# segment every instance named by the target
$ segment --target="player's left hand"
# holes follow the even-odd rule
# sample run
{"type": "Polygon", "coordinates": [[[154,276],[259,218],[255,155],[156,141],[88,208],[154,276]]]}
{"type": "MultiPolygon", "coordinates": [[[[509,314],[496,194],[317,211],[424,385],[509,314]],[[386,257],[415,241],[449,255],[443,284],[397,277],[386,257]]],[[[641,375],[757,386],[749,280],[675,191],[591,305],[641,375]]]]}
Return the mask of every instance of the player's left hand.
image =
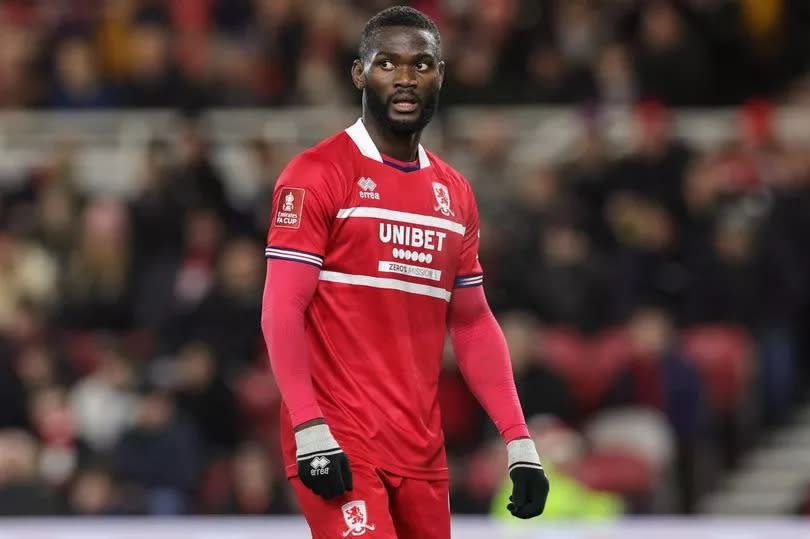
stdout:
{"type": "Polygon", "coordinates": [[[507,446],[509,474],[513,484],[512,494],[507,508],[513,516],[524,519],[532,518],[543,513],[550,487],[548,479],[544,471],[533,441],[527,437],[511,441],[507,446]]]}

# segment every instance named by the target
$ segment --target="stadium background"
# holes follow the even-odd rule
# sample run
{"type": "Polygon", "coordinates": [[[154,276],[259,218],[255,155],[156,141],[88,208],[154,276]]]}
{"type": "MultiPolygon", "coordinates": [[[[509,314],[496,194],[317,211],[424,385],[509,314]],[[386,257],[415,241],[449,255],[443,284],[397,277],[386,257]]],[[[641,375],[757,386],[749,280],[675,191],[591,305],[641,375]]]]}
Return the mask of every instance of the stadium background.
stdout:
{"type": "MultiPolygon", "coordinates": [[[[487,294],[508,338],[523,406],[558,494],[549,504],[547,520],[619,519],[623,515],[696,514],[796,516],[810,514],[810,411],[807,407],[810,300],[810,56],[809,9],[802,0],[569,0],[426,0],[412,3],[439,23],[448,69],[439,115],[425,134],[426,145],[469,177],[481,210],[481,253],[487,294]]],[[[291,156],[354,121],[359,103],[347,73],[364,21],[391,2],[310,0],[4,0],[0,10],[0,515],[287,514],[296,511],[278,459],[278,401],[258,325],[264,270],[262,251],[274,178],[291,156]]],[[[453,476],[451,504],[455,513],[490,513],[502,494],[506,456],[494,430],[463,384],[448,348],[440,400],[453,476]]]]}

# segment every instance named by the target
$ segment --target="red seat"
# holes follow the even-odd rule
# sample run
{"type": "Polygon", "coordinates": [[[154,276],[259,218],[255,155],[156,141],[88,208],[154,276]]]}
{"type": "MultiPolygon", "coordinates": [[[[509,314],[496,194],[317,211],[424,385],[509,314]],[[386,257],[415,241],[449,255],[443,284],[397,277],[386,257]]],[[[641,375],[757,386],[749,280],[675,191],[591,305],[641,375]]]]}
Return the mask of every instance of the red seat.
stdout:
{"type": "Polygon", "coordinates": [[[640,456],[629,452],[617,451],[598,451],[588,455],[570,469],[570,474],[593,490],[611,492],[623,495],[630,495],[649,492],[655,489],[656,476],[650,464],[640,456]]]}
{"type": "Polygon", "coordinates": [[[544,358],[548,366],[567,380],[580,409],[584,412],[591,411],[596,407],[601,396],[602,386],[601,376],[598,370],[587,341],[577,330],[571,328],[559,326],[554,327],[548,326],[540,329],[539,340],[539,355],[544,358]]]}
{"type": "Polygon", "coordinates": [[[602,331],[590,341],[588,351],[598,375],[600,387],[600,396],[605,393],[635,354],[634,346],[626,327],[620,326],[602,331]]]}
{"type": "Polygon", "coordinates": [[[279,421],[279,409],[281,397],[269,367],[265,365],[251,367],[237,379],[235,392],[239,409],[253,435],[264,441],[273,443],[277,433],[279,421]]]}
{"type": "Polygon", "coordinates": [[[232,484],[232,464],[230,458],[220,458],[210,463],[204,472],[198,488],[198,501],[200,511],[204,513],[215,513],[224,505],[229,495],[232,484]]]}
{"type": "Polygon", "coordinates": [[[100,338],[98,334],[92,331],[71,331],[64,334],[62,340],[62,349],[79,376],[85,376],[95,371],[101,363],[104,353],[100,338]]]}
{"type": "Polygon", "coordinates": [[[682,333],[682,346],[688,360],[693,361],[708,387],[711,404],[717,410],[723,412],[733,409],[739,402],[745,389],[749,371],[748,365],[753,348],[750,336],[743,328],[729,324],[707,324],[690,328],[682,333]]]}

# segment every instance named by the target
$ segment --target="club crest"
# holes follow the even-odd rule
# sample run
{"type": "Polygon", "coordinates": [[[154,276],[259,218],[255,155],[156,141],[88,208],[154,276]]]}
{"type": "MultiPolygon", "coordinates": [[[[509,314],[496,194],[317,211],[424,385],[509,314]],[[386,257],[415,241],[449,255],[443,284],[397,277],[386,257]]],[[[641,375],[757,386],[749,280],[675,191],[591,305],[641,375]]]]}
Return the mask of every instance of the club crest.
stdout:
{"type": "Polygon", "coordinates": [[[454,212],[450,209],[450,197],[449,192],[446,186],[437,182],[433,182],[432,185],[437,204],[434,208],[434,211],[439,211],[446,216],[454,216],[454,212]]]}
{"type": "Polygon", "coordinates": [[[343,537],[352,536],[359,536],[375,529],[375,525],[367,523],[368,518],[365,501],[361,500],[356,500],[344,504],[341,508],[344,520],[348,528],[343,533],[343,537]]]}

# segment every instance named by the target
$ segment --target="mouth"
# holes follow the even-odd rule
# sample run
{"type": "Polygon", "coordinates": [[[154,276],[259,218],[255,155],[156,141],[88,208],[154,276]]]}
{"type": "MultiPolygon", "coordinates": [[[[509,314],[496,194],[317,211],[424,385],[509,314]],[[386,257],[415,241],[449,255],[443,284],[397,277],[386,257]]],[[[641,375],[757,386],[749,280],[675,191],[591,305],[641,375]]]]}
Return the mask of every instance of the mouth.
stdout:
{"type": "Polygon", "coordinates": [[[414,112],[418,109],[419,105],[418,99],[414,96],[399,96],[401,97],[396,97],[391,101],[391,105],[395,112],[403,114],[408,114],[414,112]]]}

